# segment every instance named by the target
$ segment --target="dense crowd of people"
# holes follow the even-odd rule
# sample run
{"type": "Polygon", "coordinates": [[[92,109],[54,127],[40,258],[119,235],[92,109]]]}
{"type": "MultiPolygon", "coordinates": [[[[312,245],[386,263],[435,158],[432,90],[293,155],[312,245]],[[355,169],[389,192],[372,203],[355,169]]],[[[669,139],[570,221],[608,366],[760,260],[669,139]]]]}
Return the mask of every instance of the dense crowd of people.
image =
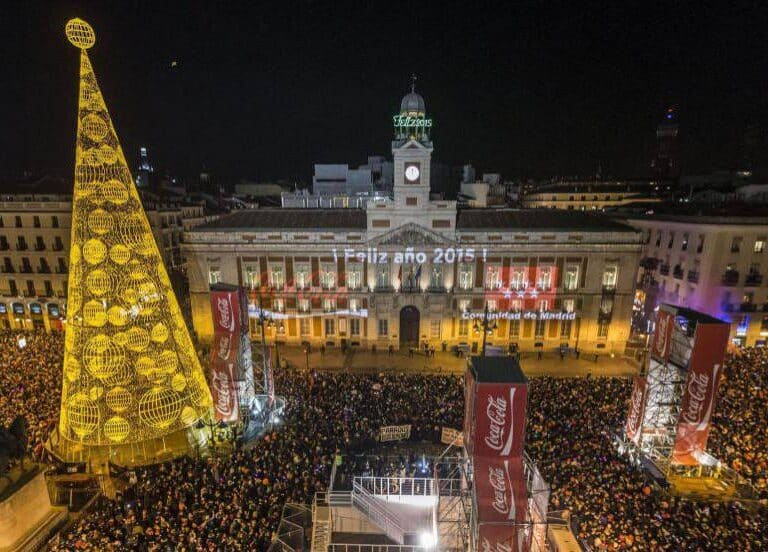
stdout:
{"type": "MultiPolygon", "coordinates": [[[[102,499],[54,544],[52,550],[265,550],[274,537],[285,502],[310,503],[315,492],[326,489],[333,463],[347,463],[341,471],[415,475],[425,461],[417,456],[398,453],[373,458],[366,454],[374,444],[381,425],[412,424],[411,439],[438,443],[440,427],[461,428],[463,416],[463,379],[457,376],[316,374],[280,369],[275,378],[278,393],[287,398],[284,423],[250,448],[204,457],[187,457],[136,471],[136,481],[115,501],[102,499]]],[[[557,379],[544,377],[531,379],[526,446],[551,488],[550,510],[569,510],[577,521],[579,537],[596,550],[767,550],[768,517],[765,508],[747,509],[737,502],[705,503],[671,497],[649,484],[645,476],[617,452],[612,440],[625,418],[632,381],[622,378],[557,379]]],[[[763,500],[767,500],[766,477],[768,438],[764,413],[768,379],[768,352],[749,348],[729,358],[709,442],[711,453],[749,479],[763,500]]],[[[19,349],[15,334],[0,334],[0,420],[7,424],[20,412],[28,418],[33,448],[40,446],[58,418],[62,339],[58,335],[27,334],[27,347],[19,349]]]]}
{"type": "Polygon", "coordinates": [[[28,448],[37,460],[43,457],[44,443],[50,432],[58,422],[61,386],[63,350],[63,334],[59,332],[48,334],[43,332],[27,333],[4,331],[0,333],[0,425],[7,428],[17,416],[21,415],[25,417],[27,424],[28,448]]]}

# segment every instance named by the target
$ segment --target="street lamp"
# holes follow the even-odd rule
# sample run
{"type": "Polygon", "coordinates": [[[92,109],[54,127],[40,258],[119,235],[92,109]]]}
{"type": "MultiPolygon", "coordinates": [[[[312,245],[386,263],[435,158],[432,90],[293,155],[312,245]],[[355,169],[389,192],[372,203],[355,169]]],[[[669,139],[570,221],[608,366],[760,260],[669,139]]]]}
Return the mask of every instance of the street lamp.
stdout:
{"type": "Polygon", "coordinates": [[[479,322],[476,318],[474,324],[474,331],[477,333],[483,330],[483,335],[481,356],[485,358],[486,352],[486,344],[487,336],[492,333],[498,328],[496,320],[489,320],[489,310],[487,301],[484,308],[484,312],[482,322],[479,322]]]}
{"type": "Polygon", "coordinates": [[[306,360],[306,369],[309,374],[310,367],[309,364],[309,356],[310,352],[309,348],[309,344],[308,344],[304,347],[304,351],[306,360]]]}

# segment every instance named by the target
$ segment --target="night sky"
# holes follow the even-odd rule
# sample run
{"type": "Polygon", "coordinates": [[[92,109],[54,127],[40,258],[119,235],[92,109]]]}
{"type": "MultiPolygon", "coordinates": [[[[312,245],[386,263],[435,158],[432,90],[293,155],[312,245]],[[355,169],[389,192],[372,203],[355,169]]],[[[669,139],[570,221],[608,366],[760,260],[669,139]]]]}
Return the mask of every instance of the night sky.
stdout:
{"type": "Polygon", "coordinates": [[[119,2],[10,2],[3,6],[4,45],[0,49],[3,77],[0,86],[0,178],[26,171],[71,176],[74,150],[78,55],[66,40],[62,29],[69,18],[79,16],[93,24],[98,40],[90,55],[129,162],[135,165],[139,145],[147,145],[156,166],[187,177],[206,169],[221,178],[309,180],[315,162],[363,163],[368,154],[390,155],[391,120],[414,72],[434,125],[435,158],[453,166],[471,162],[480,170],[499,172],[506,176],[592,175],[600,162],[605,176],[647,176],[654,146],[654,130],[668,104],[679,109],[684,174],[735,167],[746,129],[757,135],[757,166],[768,166],[765,132],[768,103],[768,10],[759,3],[605,2],[522,3],[424,2],[323,2],[127,1],[119,2]]]}

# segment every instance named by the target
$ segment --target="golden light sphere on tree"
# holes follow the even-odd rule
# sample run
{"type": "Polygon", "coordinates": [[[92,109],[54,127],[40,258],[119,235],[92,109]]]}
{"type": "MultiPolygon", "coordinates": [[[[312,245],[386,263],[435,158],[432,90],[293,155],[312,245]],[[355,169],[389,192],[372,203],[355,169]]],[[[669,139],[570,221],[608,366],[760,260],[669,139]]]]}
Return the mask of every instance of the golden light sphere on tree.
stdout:
{"type": "Polygon", "coordinates": [[[98,428],[99,422],[99,409],[95,402],[90,399],[83,393],[76,393],[68,399],[66,406],[66,414],[69,426],[76,435],[80,438],[87,436],[94,432],[98,428]]]}
{"type": "Polygon", "coordinates": [[[90,113],[81,120],[81,125],[86,136],[96,143],[101,142],[106,136],[109,131],[109,127],[103,118],[94,113],[90,113]]]}
{"type": "Polygon", "coordinates": [[[66,35],[71,44],[80,49],[90,49],[95,43],[95,33],[92,27],[84,20],[77,18],[73,18],[66,23],[65,30],[66,35]]]}
{"type": "Polygon", "coordinates": [[[181,399],[178,393],[169,388],[155,387],[146,392],[139,401],[139,414],[142,421],[151,427],[160,429],[168,427],[179,417],[181,409],[182,403],[181,399]]]}
{"type": "Polygon", "coordinates": [[[100,236],[106,234],[112,230],[114,223],[113,217],[106,211],[102,209],[97,209],[88,214],[88,228],[94,233],[100,236]]]}
{"type": "Polygon", "coordinates": [[[130,432],[130,424],[125,418],[117,416],[113,416],[106,421],[103,428],[104,434],[110,441],[117,443],[123,442],[128,436],[130,432]]]}
{"type": "Polygon", "coordinates": [[[107,406],[113,411],[117,413],[121,413],[127,411],[131,406],[133,401],[131,393],[124,387],[120,386],[115,386],[107,392],[105,397],[107,406]]]}
{"type": "Polygon", "coordinates": [[[105,244],[98,239],[90,239],[83,245],[83,257],[89,264],[94,265],[101,263],[105,258],[107,250],[105,244]]]}

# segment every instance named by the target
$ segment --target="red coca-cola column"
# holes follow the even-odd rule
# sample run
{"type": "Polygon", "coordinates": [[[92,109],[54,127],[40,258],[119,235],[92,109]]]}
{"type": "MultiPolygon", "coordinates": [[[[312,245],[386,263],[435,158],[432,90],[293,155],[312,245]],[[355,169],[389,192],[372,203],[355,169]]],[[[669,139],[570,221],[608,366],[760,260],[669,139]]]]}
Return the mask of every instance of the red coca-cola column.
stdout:
{"type": "Polygon", "coordinates": [[[528,511],[528,494],[523,469],[523,457],[528,389],[527,381],[516,360],[510,357],[472,357],[465,379],[465,404],[464,441],[467,452],[472,458],[474,479],[473,491],[476,510],[477,532],[476,549],[483,551],[524,552],[530,548],[530,531],[528,511]]]}

